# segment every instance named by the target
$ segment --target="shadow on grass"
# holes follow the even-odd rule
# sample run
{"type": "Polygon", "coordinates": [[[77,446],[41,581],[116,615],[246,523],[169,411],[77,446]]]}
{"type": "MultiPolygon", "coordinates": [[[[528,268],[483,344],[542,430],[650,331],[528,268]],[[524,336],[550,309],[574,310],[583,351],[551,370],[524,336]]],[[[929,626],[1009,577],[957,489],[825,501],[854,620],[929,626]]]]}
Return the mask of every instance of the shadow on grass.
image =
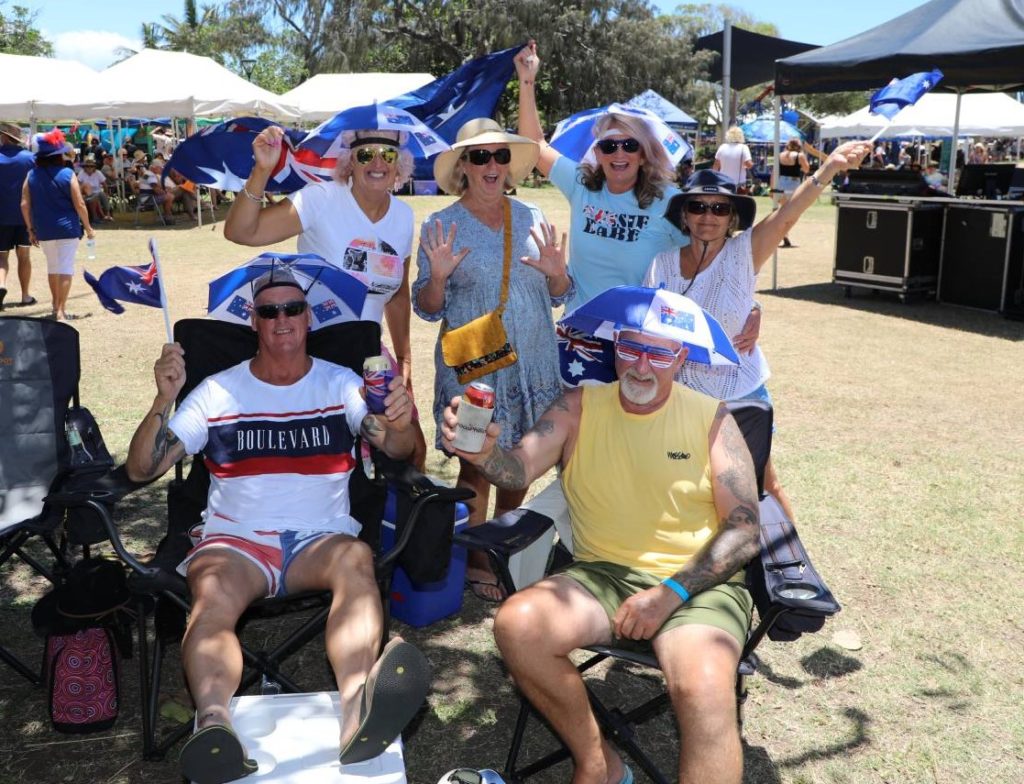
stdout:
{"type": "Polygon", "coordinates": [[[773,292],[768,289],[761,289],[762,293],[789,299],[841,307],[904,319],[929,325],[970,332],[1011,341],[1024,341],[1024,322],[1010,320],[998,314],[934,302],[911,301],[905,304],[899,302],[895,294],[884,292],[861,292],[856,289],[851,297],[845,298],[842,285],[831,283],[818,283],[779,289],[773,292]]]}
{"type": "Polygon", "coordinates": [[[800,664],[809,674],[818,679],[840,678],[858,671],[864,666],[858,659],[848,656],[828,647],[823,647],[802,659],[800,664]]]}
{"type": "Polygon", "coordinates": [[[845,756],[857,748],[870,743],[869,730],[871,720],[867,714],[855,708],[846,708],[842,713],[850,722],[850,730],[848,739],[822,748],[809,751],[799,755],[785,758],[777,763],[779,768],[796,768],[813,761],[818,761],[845,756]]]}

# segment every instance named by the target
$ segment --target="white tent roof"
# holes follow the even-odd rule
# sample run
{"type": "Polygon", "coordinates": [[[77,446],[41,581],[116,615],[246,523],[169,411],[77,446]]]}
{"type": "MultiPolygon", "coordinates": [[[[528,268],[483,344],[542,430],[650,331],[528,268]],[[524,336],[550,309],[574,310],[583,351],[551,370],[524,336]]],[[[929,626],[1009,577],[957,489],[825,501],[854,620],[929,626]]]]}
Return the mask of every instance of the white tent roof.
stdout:
{"type": "Polygon", "coordinates": [[[699,124],[694,118],[652,89],[647,90],[627,101],[627,105],[651,110],[669,124],[677,124],[695,127],[699,124]]]}
{"type": "MultiPolygon", "coordinates": [[[[964,94],[961,99],[959,134],[963,136],[1024,136],[1024,104],[1003,93],[964,94]]],[[[890,128],[883,134],[883,138],[912,135],[929,136],[952,136],[956,110],[956,94],[928,93],[921,98],[918,103],[901,111],[890,128]]],[[[847,116],[823,120],[821,130],[822,138],[853,137],[871,137],[888,122],[884,117],[870,114],[867,106],[847,116]]]]}
{"type": "Polygon", "coordinates": [[[297,107],[229,70],[210,58],[174,51],[144,49],[137,54],[102,71],[96,81],[98,90],[106,97],[106,104],[96,116],[132,117],[197,116],[215,117],[251,114],[283,120],[295,119],[298,115],[297,107]]]}
{"type": "Polygon", "coordinates": [[[352,107],[367,105],[375,101],[383,101],[413,91],[435,79],[429,73],[345,73],[341,74],[318,74],[281,96],[281,100],[297,106],[304,120],[322,121],[330,118],[339,112],[352,107]]]}
{"type": "Polygon", "coordinates": [[[0,73],[5,74],[3,91],[0,95],[0,121],[14,121],[79,119],[76,115],[63,113],[62,109],[53,106],[53,99],[60,93],[72,100],[76,91],[88,90],[88,86],[96,81],[98,75],[96,71],[76,61],[8,54],[0,54],[0,73]]]}

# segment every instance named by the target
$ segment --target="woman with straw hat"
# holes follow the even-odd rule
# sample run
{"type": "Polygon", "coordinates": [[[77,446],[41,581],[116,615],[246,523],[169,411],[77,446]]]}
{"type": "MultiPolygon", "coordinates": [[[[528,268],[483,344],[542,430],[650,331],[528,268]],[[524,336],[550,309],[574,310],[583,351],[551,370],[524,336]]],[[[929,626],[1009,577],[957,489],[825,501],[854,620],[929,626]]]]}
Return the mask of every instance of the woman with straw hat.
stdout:
{"type": "MultiPolygon", "coordinates": [[[[475,119],[463,125],[451,150],[440,154],[434,164],[435,179],[446,192],[459,195],[458,201],[428,217],[423,226],[418,257],[418,276],[412,287],[414,310],[428,321],[445,320],[445,329],[455,329],[499,308],[506,273],[508,282],[503,325],[510,344],[519,356],[515,363],[479,378],[495,390],[495,419],[502,423],[502,445],[511,448],[562,393],[551,308],[562,304],[572,295],[573,285],[566,268],[564,234],[559,242],[555,230],[534,207],[507,197],[504,192],[530,173],[537,161],[538,147],[532,140],[506,132],[491,119],[475,119]],[[510,251],[506,251],[505,232],[510,231],[510,251]]],[[[440,432],[444,409],[453,397],[464,394],[455,370],[443,362],[440,335],[435,352],[435,395],[433,408],[438,431],[437,448],[441,448],[440,432]]],[[[486,518],[490,484],[471,464],[461,460],[458,483],[477,492],[469,525],[479,524],[486,518]]],[[[470,562],[467,578],[474,593],[485,600],[497,601],[504,597],[485,559],[470,562]]],[[[497,490],[495,516],[516,508],[521,503],[526,491],[497,490]]]]}

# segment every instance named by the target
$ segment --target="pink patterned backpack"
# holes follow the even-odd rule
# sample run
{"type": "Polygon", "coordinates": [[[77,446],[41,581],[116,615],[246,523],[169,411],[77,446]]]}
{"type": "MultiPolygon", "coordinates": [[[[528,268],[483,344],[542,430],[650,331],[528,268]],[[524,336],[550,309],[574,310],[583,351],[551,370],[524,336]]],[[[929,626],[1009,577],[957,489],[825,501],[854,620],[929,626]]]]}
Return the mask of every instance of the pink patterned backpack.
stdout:
{"type": "Polygon", "coordinates": [[[113,725],[118,715],[118,681],[117,650],[112,632],[104,626],[94,626],[71,633],[47,636],[45,675],[51,721],[55,730],[67,733],[85,733],[105,730],[113,725]]]}

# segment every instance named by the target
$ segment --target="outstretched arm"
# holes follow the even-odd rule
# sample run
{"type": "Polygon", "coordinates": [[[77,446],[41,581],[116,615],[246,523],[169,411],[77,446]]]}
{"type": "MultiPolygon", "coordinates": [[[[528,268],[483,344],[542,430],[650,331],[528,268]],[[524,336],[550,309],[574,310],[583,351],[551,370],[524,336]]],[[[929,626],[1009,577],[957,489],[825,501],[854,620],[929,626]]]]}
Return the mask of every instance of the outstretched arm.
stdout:
{"type": "Polygon", "coordinates": [[[753,256],[753,265],[755,273],[759,271],[782,239],[796,223],[805,210],[816,201],[818,195],[836,173],[859,167],[862,160],[870,151],[870,145],[862,141],[844,143],[830,154],[825,162],[812,177],[807,178],[794,192],[791,198],[778,210],[771,213],[753,228],[751,237],[753,256]]]}
{"type": "Polygon", "coordinates": [[[513,490],[526,488],[557,463],[564,462],[572,452],[581,411],[581,391],[571,390],[554,401],[514,448],[506,450],[496,444],[502,428],[493,421],[488,427],[482,449],[477,453],[468,453],[453,447],[461,397],[454,398],[443,414],[442,435],[445,449],[472,464],[496,487],[513,490]]]}
{"type": "Polygon", "coordinates": [[[544,176],[549,176],[552,167],[560,154],[545,141],[536,101],[536,84],[540,62],[536,52],[536,43],[532,40],[515,56],[514,61],[519,81],[519,118],[518,133],[537,142],[540,149],[537,167],[544,176]]]}

